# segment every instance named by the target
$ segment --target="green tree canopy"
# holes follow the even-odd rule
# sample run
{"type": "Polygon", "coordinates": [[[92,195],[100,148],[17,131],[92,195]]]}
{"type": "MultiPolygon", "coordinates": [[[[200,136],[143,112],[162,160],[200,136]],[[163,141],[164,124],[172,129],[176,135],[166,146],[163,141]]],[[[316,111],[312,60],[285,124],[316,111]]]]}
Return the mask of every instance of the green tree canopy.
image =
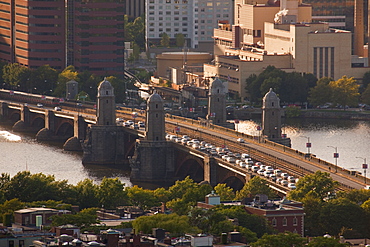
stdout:
{"type": "Polygon", "coordinates": [[[170,43],[170,38],[167,33],[162,33],[161,35],[161,39],[160,44],[164,47],[169,47],[170,43]]]}
{"type": "Polygon", "coordinates": [[[268,197],[273,197],[274,195],[273,191],[272,191],[265,180],[258,176],[254,177],[248,181],[241,190],[236,192],[236,199],[239,200],[249,197],[253,197],[257,195],[258,194],[264,194],[270,196],[268,197]]]}
{"type": "Polygon", "coordinates": [[[315,237],[309,242],[307,246],[310,247],[344,247],[348,246],[347,244],[343,243],[339,243],[339,240],[337,239],[325,237],[315,237]]]}
{"type": "Polygon", "coordinates": [[[302,178],[300,178],[296,185],[296,189],[289,192],[289,198],[295,200],[302,201],[305,197],[309,195],[319,199],[323,200],[328,197],[329,193],[334,194],[335,190],[339,185],[339,183],[331,178],[329,173],[325,172],[317,171],[316,173],[307,175],[302,178]]]}
{"type": "Polygon", "coordinates": [[[345,76],[342,77],[342,78],[336,81],[332,81],[328,84],[332,89],[333,94],[332,95],[332,102],[339,105],[343,106],[344,111],[345,110],[345,106],[357,106],[359,98],[359,86],[356,81],[353,77],[349,78],[345,76]]]}
{"type": "Polygon", "coordinates": [[[214,188],[215,193],[219,195],[221,201],[226,201],[233,200],[235,198],[235,194],[232,188],[228,187],[226,184],[220,183],[221,184],[217,184],[214,188]]]}
{"type": "Polygon", "coordinates": [[[270,235],[266,234],[255,242],[250,244],[253,247],[277,247],[275,246],[284,247],[301,247],[305,246],[306,242],[306,239],[297,234],[289,232],[285,232],[287,233],[281,233],[274,235],[270,235]]]}
{"type": "Polygon", "coordinates": [[[176,42],[176,46],[179,47],[183,47],[185,43],[185,38],[184,34],[180,33],[176,33],[178,34],[175,34],[176,42]]]}
{"type": "Polygon", "coordinates": [[[118,178],[106,178],[105,176],[99,186],[98,193],[97,193],[99,200],[101,206],[107,209],[113,209],[117,207],[118,206],[123,205],[128,201],[127,194],[124,190],[124,188],[125,184],[121,182],[118,178]]]}
{"type": "Polygon", "coordinates": [[[160,206],[160,203],[155,196],[153,191],[152,190],[148,190],[141,188],[136,185],[132,186],[134,187],[126,187],[125,191],[126,191],[129,200],[131,204],[139,207],[145,210],[152,208],[150,207],[160,206]]]}
{"type": "Polygon", "coordinates": [[[317,81],[317,85],[309,90],[309,95],[308,99],[310,103],[311,104],[315,106],[322,105],[326,103],[331,101],[332,95],[332,89],[329,85],[331,79],[326,77],[324,77],[317,81]]]}

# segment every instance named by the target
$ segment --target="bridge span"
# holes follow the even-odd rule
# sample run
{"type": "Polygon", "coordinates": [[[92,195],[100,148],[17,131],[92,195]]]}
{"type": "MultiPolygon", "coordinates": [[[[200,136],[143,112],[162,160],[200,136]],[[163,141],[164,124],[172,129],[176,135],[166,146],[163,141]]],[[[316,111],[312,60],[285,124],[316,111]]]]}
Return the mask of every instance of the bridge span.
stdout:
{"type": "MultiPolygon", "coordinates": [[[[227,146],[232,152],[247,153],[254,159],[293,175],[298,178],[319,171],[330,172],[331,177],[340,183],[343,190],[364,188],[365,184],[369,182],[365,177],[355,174],[351,171],[340,168],[330,163],[312,156],[307,158],[305,154],[298,151],[279,144],[241,133],[225,128],[200,121],[166,114],[166,133],[185,135],[211,143],[217,146],[227,146]],[[244,138],[246,143],[237,143],[236,138],[244,138]]],[[[1,118],[5,116],[15,122],[14,129],[18,130],[26,127],[39,131],[38,135],[41,140],[46,137],[55,136],[66,139],[74,138],[75,144],[85,140],[87,126],[96,124],[96,110],[89,108],[63,108],[62,112],[49,108],[40,108],[19,103],[1,102],[0,112],[1,118]]],[[[177,154],[176,177],[180,178],[187,174],[190,174],[210,180],[235,185],[234,187],[239,187],[257,174],[235,165],[224,161],[216,157],[212,157],[205,153],[179,144],[174,143],[177,154]],[[206,168],[207,163],[213,163],[217,165],[217,169],[224,169],[213,174],[211,169],[206,168]]],[[[125,144],[125,159],[132,155],[135,144],[135,138],[143,137],[142,131],[138,130],[128,129],[128,140],[125,144]]],[[[137,112],[136,121],[145,119],[145,111],[127,108],[117,109],[117,116],[128,120],[133,118],[132,112],[137,112]]],[[[278,185],[267,180],[275,190],[286,193],[287,187],[278,185]]]]}

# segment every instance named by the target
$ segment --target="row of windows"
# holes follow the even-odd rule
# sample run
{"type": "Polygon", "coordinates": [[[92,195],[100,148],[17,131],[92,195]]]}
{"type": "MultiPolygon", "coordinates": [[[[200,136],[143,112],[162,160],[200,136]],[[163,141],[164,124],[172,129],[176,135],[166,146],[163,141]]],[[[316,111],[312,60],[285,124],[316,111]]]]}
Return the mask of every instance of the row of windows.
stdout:
{"type": "Polygon", "coordinates": [[[106,11],[110,12],[114,11],[121,12],[125,9],[119,7],[117,8],[95,8],[79,7],[81,8],[76,8],[76,11],[83,12],[81,13],[96,12],[106,12],[106,11]]]}
{"type": "Polygon", "coordinates": [[[82,58],[81,60],[80,58],[80,63],[84,64],[89,63],[123,63],[124,61],[124,59],[123,58],[109,59],[96,59],[82,58]]]}
{"type": "Polygon", "coordinates": [[[123,21],[124,19],[124,15],[120,15],[114,16],[111,15],[107,16],[96,16],[80,15],[82,16],[77,16],[77,19],[81,21],[99,20],[110,20],[123,21]]]}
{"type": "Polygon", "coordinates": [[[124,50],[123,49],[111,50],[98,50],[94,51],[82,49],[81,51],[81,55],[98,54],[115,54],[120,55],[124,53],[124,50]]]}
{"type": "Polygon", "coordinates": [[[81,42],[77,42],[78,45],[83,46],[88,46],[92,45],[91,46],[95,45],[102,46],[102,45],[107,46],[124,46],[124,41],[110,42],[95,42],[83,41],[81,42]]]}
{"type": "Polygon", "coordinates": [[[60,44],[63,42],[59,41],[55,41],[41,40],[25,40],[20,38],[16,38],[16,41],[27,42],[25,43],[40,44],[60,44]]]}
{"type": "Polygon", "coordinates": [[[23,33],[30,35],[36,35],[51,36],[60,36],[61,34],[62,33],[54,32],[29,32],[21,30],[18,30],[17,28],[16,32],[23,33]]]}
{"type": "Polygon", "coordinates": [[[64,51],[57,49],[28,49],[23,47],[17,46],[15,47],[18,49],[19,49],[31,52],[38,52],[53,53],[60,53],[64,51]]]}
{"type": "MultiPolygon", "coordinates": [[[[165,25],[166,26],[172,26],[173,23],[173,26],[180,26],[180,23],[176,22],[175,23],[169,22],[164,23],[165,25]]],[[[155,23],[149,23],[149,26],[152,27],[156,26],[155,23]]],[[[164,26],[163,23],[163,22],[159,22],[161,23],[157,23],[159,27],[160,26],[164,26]]],[[[188,23],[182,23],[182,26],[188,26],[188,23]]]]}
{"type": "MultiPolygon", "coordinates": [[[[288,225],[288,221],[286,217],[284,217],[282,223],[283,226],[287,226],[288,225]]],[[[298,224],[298,220],[295,216],[293,219],[293,226],[297,226],[298,224]]],[[[276,227],[277,226],[277,222],[276,218],[273,218],[272,221],[272,226],[276,227]]]]}
{"type": "Polygon", "coordinates": [[[5,5],[10,5],[10,3],[8,2],[0,1],[0,4],[5,5]]]}
{"type": "MultiPolygon", "coordinates": [[[[158,32],[161,33],[164,31],[170,36],[172,35],[168,34],[172,32],[172,31],[176,33],[182,31],[182,32],[186,32],[189,30],[186,28],[184,28],[181,30],[177,28],[173,29],[169,28],[164,29],[160,28],[159,27],[158,32]]],[[[150,32],[156,32],[155,31],[154,27],[153,29],[149,29],[150,32]]],[[[150,37],[155,37],[153,33],[150,33],[149,36],[150,37]]],[[[188,35],[184,34],[185,37],[188,35]]],[[[172,36],[175,37],[175,34],[172,36]]]]}
{"type": "MultiPolygon", "coordinates": [[[[187,11],[183,11],[182,10],[181,15],[187,15],[188,13],[187,11]]],[[[165,14],[168,15],[172,15],[172,13],[171,11],[166,11],[165,14]]],[[[179,11],[175,11],[173,14],[174,15],[180,15],[180,12],[179,11]]],[[[149,11],[149,15],[155,15],[155,12],[153,11],[149,11]]],[[[158,11],[157,15],[163,15],[163,11],[158,11]]]]}
{"type": "Polygon", "coordinates": [[[37,61],[61,61],[61,59],[59,58],[42,57],[26,57],[18,54],[17,56],[16,54],[16,57],[30,60],[37,61]]]}

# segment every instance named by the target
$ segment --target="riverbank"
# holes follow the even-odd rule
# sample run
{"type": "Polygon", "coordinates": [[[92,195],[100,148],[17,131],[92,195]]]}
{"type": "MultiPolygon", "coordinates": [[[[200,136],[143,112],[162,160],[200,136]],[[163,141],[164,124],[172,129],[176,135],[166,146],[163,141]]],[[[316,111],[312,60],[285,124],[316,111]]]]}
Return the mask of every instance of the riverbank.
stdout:
{"type": "Polygon", "coordinates": [[[359,120],[370,120],[370,111],[359,111],[356,107],[355,109],[339,110],[330,109],[326,110],[321,109],[319,110],[302,110],[300,116],[298,117],[308,118],[312,118],[333,119],[338,119],[359,120]]]}

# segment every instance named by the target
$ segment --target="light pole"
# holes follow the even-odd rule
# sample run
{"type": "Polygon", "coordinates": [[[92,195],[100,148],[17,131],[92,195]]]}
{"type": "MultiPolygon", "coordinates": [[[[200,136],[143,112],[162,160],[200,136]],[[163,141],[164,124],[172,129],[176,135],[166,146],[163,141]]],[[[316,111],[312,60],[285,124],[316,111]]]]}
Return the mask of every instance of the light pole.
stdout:
{"type": "Polygon", "coordinates": [[[364,170],[364,179],[365,187],[367,183],[366,178],[366,169],[368,168],[368,164],[366,162],[366,158],[359,157],[355,157],[358,158],[363,159],[364,163],[363,162],[362,167],[364,170]]]}
{"type": "Polygon", "coordinates": [[[339,157],[339,153],[337,151],[337,147],[335,146],[336,147],[332,146],[326,146],[329,147],[336,149],[335,150],[335,154],[334,152],[333,156],[335,159],[336,172],[335,170],[336,173],[337,171],[338,166],[337,161],[339,157]]]}
{"type": "Polygon", "coordinates": [[[310,137],[304,136],[302,136],[300,137],[307,138],[307,143],[306,144],[307,150],[307,154],[310,155],[310,149],[312,145],[311,145],[310,141],[310,137]]]}

